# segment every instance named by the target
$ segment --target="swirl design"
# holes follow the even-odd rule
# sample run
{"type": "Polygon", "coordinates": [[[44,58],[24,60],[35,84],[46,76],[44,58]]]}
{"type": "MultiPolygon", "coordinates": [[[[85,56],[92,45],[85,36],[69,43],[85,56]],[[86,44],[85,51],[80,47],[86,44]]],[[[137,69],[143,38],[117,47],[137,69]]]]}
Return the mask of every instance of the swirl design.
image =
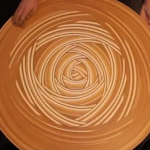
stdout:
{"type": "MultiPolygon", "coordinates": [[[[116,2],[108,1],[90,1],[82,2],[76,1],[70,2],[66,1],[53,2],[45,1],[41,2],[39,11],[33,20],[24,32],[19,29],[15,39],[10,44],[14,49],[8,48],[7,52],[9,59],[5,54],[4,59],[5,64],[0,66],[0,68],[5,70],[5,78],[3,72],[0,84],[5,85],[6,89],[0,90],[8,95],[7,102],[2,102],[3,106],[11,102],[10,110],[13,110],[13,117],[17,114],[18,118],[14,119],[13,124],[15,126],[19,119],[31,128],[30,130],[26,128],[22,132],[24,135],[24,143],[34,135],[33,143],[39,143],[31,146],[29,140],[27,144],[17,143],[20,147],[27,149],[35,149],[46,150],[51,145],[53,149],[66,149],[66,147],[74,149],[78,148],[84,150],[90,149],[94,150],[101,149],[110,149],[114,150],[122,148],[127,149],[133,148],[147,134],[149,129],[143,130],[144,135],[136,141],[133,140],[133,134],[129,133],[139,124],[139,117],[146,114],[150,107],[149,98],[149,55],[145,45],[143,45],[137,35],[138,28],[133,29],[134,23],[125,25],[124,20],[132,20],[127,16],[121,19],[120,9],[130,11],[126,8],[116,2]],[[124,137],[120,144],[116,144],[118,138],[124,137]],[[142,102],[148,106],[143,108],[142,102]],[[42,134],[43,139],[40,143],[41,139],[40,134],[42,134]],[[118,8],[120,15],[116,14],[118,8]],[[106,13],[105,9],[111,11],[106,13]],[[39,13],[42,17],[38,18],[39,13]],[[15,112],[12,107],[15,107],[15,112]],[[126,133],[130,134],[127,137],[126,133]]],[[[141,122],[146,123],[150,126],[146,118],[141,122]]],[[[2,123],[2,127],[8,123],[2,123]]],[[[21,127],[21,123],[18,123],[18,127],[21,127]]],[[[7,49],[7,44],[3,45],[7,49]]],[[[11,137],[16,138],[11,133],[11,137]]],[[[137,134],[138,129],[134,130],[137,134]]],[[[3,112],[1,112],[3,118],[4,117],[3,112]]],[[[136,19],[139,24],[140,20],[136,19]]],[[[4,37],[3,41],[6,42],[4,37]]]]}

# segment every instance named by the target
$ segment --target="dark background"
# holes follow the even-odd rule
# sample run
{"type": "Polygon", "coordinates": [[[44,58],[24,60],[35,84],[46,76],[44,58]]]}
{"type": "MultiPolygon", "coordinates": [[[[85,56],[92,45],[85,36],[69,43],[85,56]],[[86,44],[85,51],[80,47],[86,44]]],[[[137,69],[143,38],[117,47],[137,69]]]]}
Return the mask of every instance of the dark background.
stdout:
{"type": "MultiPolygon", "coordinates": [[[[20,2],[20,0],[0,0],[0,29],[4,24],[14,13],[16,9],[20,2]]],[[[4,135],[0,130],[0,150],[18,150],[4,135]]],[[[143,0],[118,0],[128,6],[133,10],[139,14],[140,12],[141,6],[143,2],[143,0]]],[[[133,150],[150,150],[150,133],[147,138],[137,147],[133,150]]]]}

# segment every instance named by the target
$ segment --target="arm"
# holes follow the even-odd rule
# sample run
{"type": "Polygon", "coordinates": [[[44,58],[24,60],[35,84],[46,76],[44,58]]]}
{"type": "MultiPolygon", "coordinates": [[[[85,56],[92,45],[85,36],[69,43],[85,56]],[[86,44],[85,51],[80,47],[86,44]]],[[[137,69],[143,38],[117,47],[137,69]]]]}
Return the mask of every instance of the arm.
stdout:
{"type": "Polygon", "coordinates": [[[145,0],[142,6],[140,14],[141,18],[149,25],[150,25],[150,0],[145,0]]]}
{"type": "Polygon", "coordinates": [[[29,19],[34,13],[37,9],[38,7],[38,0],[22,0],[19,5],[12,19],[14,25],[24,27],[25,25],[25,21],[29,19]]]}

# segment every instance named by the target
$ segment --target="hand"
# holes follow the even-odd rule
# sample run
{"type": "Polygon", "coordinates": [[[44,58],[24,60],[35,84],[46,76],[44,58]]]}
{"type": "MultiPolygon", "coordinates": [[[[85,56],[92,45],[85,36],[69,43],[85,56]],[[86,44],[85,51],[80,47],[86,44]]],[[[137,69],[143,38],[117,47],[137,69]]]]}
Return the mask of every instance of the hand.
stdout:
{"type": "Polygon", "coordinates": [[[150,26],[150,0],[145,0],[142,6],[140,13],[141,18],[150,26]]]}
{"type": "Polygon", "coordinates": [[[25,25],[26,20],[28,20],[34,13],[37,9],[38,7],[38,0],[22,0],[19,5],[12,19],[14,25],[22,27],[26,26],[25,25]]]}

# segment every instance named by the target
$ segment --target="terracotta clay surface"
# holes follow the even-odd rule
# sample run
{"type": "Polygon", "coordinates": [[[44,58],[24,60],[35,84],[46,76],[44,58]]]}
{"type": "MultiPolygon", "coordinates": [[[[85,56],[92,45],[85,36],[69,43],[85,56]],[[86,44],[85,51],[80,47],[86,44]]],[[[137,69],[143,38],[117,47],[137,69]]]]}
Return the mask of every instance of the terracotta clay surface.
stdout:
{"type": "Polygon", "coordinates": [[[39,9],[35,15],[28,21],[25,29],[14,27],[9,20],[0,32],[0,118],[0,128],[5,134],[19,149],[26,150],[130,150],[137,146],[147,135],[150,130],[150,65],[150,31],[147,25],[141,20],[139,16],[127,7],[120,3],[112,0],[42,0],[39,5],[39,9]]]}

